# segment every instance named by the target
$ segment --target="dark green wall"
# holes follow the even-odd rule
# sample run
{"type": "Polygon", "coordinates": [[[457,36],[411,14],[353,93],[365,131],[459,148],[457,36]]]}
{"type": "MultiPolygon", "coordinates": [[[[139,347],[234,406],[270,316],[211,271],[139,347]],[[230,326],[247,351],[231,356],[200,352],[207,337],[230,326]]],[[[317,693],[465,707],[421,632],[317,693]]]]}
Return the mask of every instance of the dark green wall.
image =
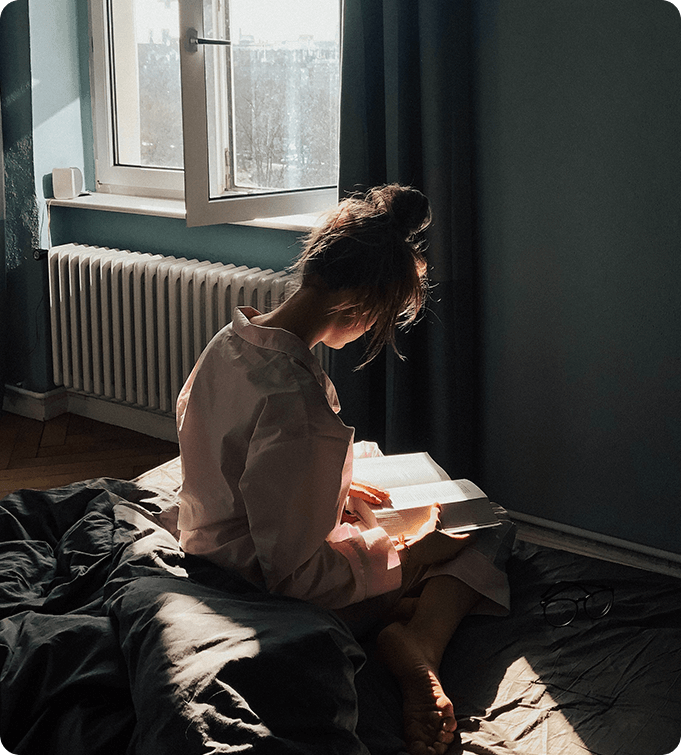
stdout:
{"type": "Polygon", "coordinates": [[[6,284],[5,257],[6,253],[5,244],[5,201],[4,178],[4,151],[1,127],[2,123],[1,110],[0,106],[0,407],[4,397],[6,358],[6,349],[5,338],[7,329],[6,284]]]}
{"type": "Polygon", "coordinates": [[[47,311],[44,303],[47,288],[45,271],[32,259],[32,250],[38,244],[40,220],[34,181],[32,96],[28,7],[27,0],[15,0],[4,9],[0,18],[0,92],[2,107],[3,146],[4,150],[6,219],[5,224],[6,309],[2,327],[6,335],[6,350],[3,367],[7,381],[44,391],[49,384],[49,371],[45,356],[45,339],[47,331],[47,311]]]}
{"type": "Polygon", "coordinates": [[[508,508],[681,553],[681,141],[681,19],[673,4],[659,0],[519,0],[499,3],[485,2],[479,30],[477,100],[478,227],[481,261],[484,365],[484,487],[508,508]]]}

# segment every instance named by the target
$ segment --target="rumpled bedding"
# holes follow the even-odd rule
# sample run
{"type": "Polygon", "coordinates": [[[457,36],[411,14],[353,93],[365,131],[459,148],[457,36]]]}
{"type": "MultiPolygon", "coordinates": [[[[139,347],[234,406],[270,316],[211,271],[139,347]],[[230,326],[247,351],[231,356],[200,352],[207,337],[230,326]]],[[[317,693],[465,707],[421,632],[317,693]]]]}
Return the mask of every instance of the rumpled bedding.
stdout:
{"type": "MultiPolygon", "coordinates": [[[[7,750],[20,755],[252,753],[256,755],[406,755],[401,734],[401,698],[395,683],[376,660],[371,636],[359,644],[335,615],[301,601],[269,595],[232,573],[185,554],[178,548],[172,474],[164,487],[149,487],[143,481],[93,480],[50,491],[19,491],[0,503],[0,739],[7,750]]],[[[681,580],[517,541],[509,566],[513,610],[508,618],[472,616],[465,619],[444,657],[441,676],[457,712],[458,731],[450,752],[483,755],[665,755],[675,750],[681,738],[681,580]],[[605,618],[590,621],[582,612],[570,626],[556,629],[545,622],[539,601],[544,590],[560,581],[584,581],[614,588],[614,607],[605,618]]]]}
{"type": "Polygon", "coordinates": [[[354,676],[364,654],[343,625],[328,613],[305,602],[270,596],[232,574],[182,554],[175,539],[143,504],[144,494],[136,485],[113,480],[95,480],[48,492],[21,491],[3,500],[0,509],[0,737],[6,750],[19,754],[138,753],[142,755],[249,752],[278,755],[333,753],[353,755],[367,752],[354,732],[357,710],[354,676]]]}

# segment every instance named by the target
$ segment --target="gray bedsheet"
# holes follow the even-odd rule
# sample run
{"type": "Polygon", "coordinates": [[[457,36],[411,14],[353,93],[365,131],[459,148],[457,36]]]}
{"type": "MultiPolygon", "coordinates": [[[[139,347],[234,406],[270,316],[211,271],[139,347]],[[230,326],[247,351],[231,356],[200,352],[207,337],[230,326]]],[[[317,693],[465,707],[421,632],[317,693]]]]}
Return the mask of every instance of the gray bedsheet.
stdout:
{"type": "MultiPolygon", "coordinates": [[[[0,502],[0,741],[11,753],[36,755],[206,753],[403,755],[400,694],[394,683],[374,659],[371,638],[360,646],[334,616],[303,602],[267,595],[235,575],[182,553],[175,538],[172,474],[164,486],[99,479],[46,492],[20,491],[0,502]]],[[[673,751],[681,738],[681,584],[679,580],[518,542],[509,566],[513,605],[510,617],[468,617],[444,657],[443,678],[456,707],[459,729],[450,753],[546,755],[663,755],[673,751]],[[546,588],[565,579],[611,585],[616,595],[612,612],[596,622],[581,616],[569,627],[555,628],[545,623],[538,600],[546,588]]]]}
{"type": "MultiPolygon", "coordinates": [[[[467,617],[446,653],[442,669],[446,689],[455,704],[459,732],[450,754],[503,755],[662,755],[675,751],[681,741],[681,582],[677,579],[517,541],[509,567],[513,609],[509,618],[467,617]],[[539,602],[544,591],[562,581],[577,581],[613,587],[615,603],[607,617],[589,620],[581,611],[573,624],[557,629],[546,622],[539,602]]],[[[358,675],[360,710],[359,733],[374,754],[394,752],[385,746],[389,740],[396,749],[399,727],[399,694],[392,683],[373,662],[369,648],[369,663],[358,675]]]]}

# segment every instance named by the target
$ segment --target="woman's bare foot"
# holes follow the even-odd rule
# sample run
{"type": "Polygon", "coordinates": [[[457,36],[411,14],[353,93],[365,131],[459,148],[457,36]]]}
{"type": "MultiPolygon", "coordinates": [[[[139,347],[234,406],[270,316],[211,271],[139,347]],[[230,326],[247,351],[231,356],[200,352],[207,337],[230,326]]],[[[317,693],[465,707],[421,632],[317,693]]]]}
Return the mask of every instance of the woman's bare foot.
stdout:
{"type": "Polygon", "coordinates": [[[409,751],[413,755],[444,755],[453,739],[456,722],[452,703],[443,691],[439,678],[439,661],[428,657],[427,643],[405,624],[393,623],[384,628],[378,636],[378,649],[380,657],[397,679],[403,694],[404,725],[405,737],[409,751]]]}

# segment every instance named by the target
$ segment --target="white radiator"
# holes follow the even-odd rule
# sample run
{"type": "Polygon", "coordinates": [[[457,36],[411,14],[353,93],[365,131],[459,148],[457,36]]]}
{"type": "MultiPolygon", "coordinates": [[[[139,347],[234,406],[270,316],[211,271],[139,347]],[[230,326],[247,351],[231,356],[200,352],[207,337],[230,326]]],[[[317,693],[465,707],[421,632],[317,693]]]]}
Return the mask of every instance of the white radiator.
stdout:
{"type": "Polygon", "coordinates": [[[51,248],[48,255],[54,383],[84,394],[173,415],[177,395],[203,349],[215,333],[229,322],[234,306],[248,304],[262,311],[268,311],[279,304],[290,290],[293,278],[285,272],[193,260],[73,244],[51,248]]]}

